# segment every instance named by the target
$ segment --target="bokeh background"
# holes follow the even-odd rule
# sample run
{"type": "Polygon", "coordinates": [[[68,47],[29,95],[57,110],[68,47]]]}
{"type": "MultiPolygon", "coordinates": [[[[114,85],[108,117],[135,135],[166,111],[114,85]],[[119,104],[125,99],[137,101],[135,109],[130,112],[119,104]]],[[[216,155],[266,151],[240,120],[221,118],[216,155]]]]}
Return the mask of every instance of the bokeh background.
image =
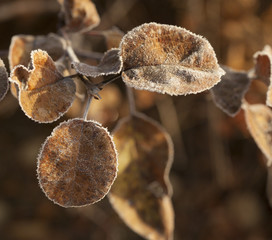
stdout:
{"type": "MultiPolygon", "coordinates": [[[[209,92],[194,95],[173,97],[138,90],[135,94],[138,110],[162,123],[171,135],[175,145],[175,158],[170,176],[174,191],[173,202],[175,213],[175,232],[174,239],[193,240],[242,240],[272,240],[272,212],[266,196],[266,182],[267,174],[266,161],[247,131],[242,110],[235,118],[230,118],[215,106],[209,92]]],[[[112,209],[107,198],[92,206],[76,209],[65,209],[55,205],[47,199],[39,187],[36,175],[36,159],[41,145],[54,127],[70,116],[65,116],[58,122],[51,124],[38,124],[27,118],[21,110],[16,99],[9,93],[0,104],[0,240],[7,240],[128,240],[143,239],[128,229],[112,209]]],[[[253,66],[253,54],[263,48],[266,43],[272,45],[272,1],[266,0],[94,0],[101,18],[101,23],[96,30],[104,30],[115,26],[125,32],[145,22],[154,22],[178,25],[206,37],[214,48],[220,63],[236,69],[250,70],[253,66]]],[[[7,54],[11,37],[16,34],[29,34],[38,35],[57,31],[59,5],[56,0],[0,0],[0,54],[7,64],[7,54]]],[[[100,121],[112,131],[118,119],[127,114],[127,105],[124,84],[119,81],[110,85],[101,92],[102,100],[91,106],[91,117],[100,121]]],[[[251,102],[265,102],[265,86],[261,83],[254,83],[246,97],[251,102]]]]}

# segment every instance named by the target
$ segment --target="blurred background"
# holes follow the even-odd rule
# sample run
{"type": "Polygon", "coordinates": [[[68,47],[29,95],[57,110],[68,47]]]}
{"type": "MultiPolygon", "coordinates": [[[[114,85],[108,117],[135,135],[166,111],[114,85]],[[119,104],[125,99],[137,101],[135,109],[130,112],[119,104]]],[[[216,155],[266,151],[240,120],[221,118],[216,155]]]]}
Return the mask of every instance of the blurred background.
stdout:
{"type": "MultiPolygon", "coordinates": [[[[247,131],[242,110],[235,118],[230,118],[215,106],[208,91],[201,94],[175,97],[141,91],[135,91],[137,109],[160,122],[172,136],[175,146],[175,158],[170,176],[174,191],[173,202],[175,213],[175,240],[223,240],[228,239],[267,240],[272,239],[272,211],[266,197],[266,182],[267,174],[266,161],[247,131]]],[[[54,127],[64,120],[79,113],[71,112],[53,124],[39,124],[27,118],[20,108],[16,99],[9,93],[0,104],[0,240],[7,240],[105,240],[136,240],[142,238],[128,229],[112,209],[107,198],[92,206],[76,209],[65,209],[53,204],[44,194],[39,187],[36,175],[36,159],[41,145],[54,127]]],[[[95,29],[105,30],[115,26],[125,32],[145,22],[154,22],[177,25],[188,29],[207,38],[213,46],[220,63],[236,69],[250,70],[253,66],[252,54],[262,49],[266,43],[272,45],[272,1],[266,0],[94,0],[101,18],[101,24],[95,29]]],[[[7,64],[7,54],[11,38],[14,34],[28,34],[39,35],[57,31],[59,6],[56,0],[0,0],[0,55],[7,64]]],[[[96,119],[112,130],[116,124],[117,120],[128,113],[124,83],[119,81],[106,87],[101,93],[103,99],[91,105],[90,119],[96,119]]],[[[253,83],[247,97],[251,103],[265,102],[266,87],[261,83],[253,83]]]]}

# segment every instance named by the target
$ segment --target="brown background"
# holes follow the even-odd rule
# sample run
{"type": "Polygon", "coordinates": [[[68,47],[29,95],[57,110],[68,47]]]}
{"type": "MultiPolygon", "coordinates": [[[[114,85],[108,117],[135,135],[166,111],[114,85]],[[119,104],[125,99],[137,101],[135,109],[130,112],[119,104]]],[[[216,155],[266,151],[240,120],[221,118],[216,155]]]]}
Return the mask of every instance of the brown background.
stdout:
{"type": "MultiPolygon", "coordinates": [[[[272,239],[272,212],[266,197],[266,167],[264,158],[246,129],[243,112],[231,119],[214,106],[209,92],[196,95],[173,97],[145,93],[137,93],[137,107],[143,112],[161,122],[173,137],[176,153],[171,175],[174,190],[173,201],[175,212],[175,239],[192,240],[219,240],[232,239],[264,240],[272,239]]],[[[78,209],[65,209],[55,205],[45,197],[38,185],[36,174],[36,157],[43,142],[57,124],[66,117],[53,124],[38,124],[25,117],[14,97],[9,94],[0,104],[0,239],[7,240],[81,240],[91,239],[134,240],[141,238],[126,227],[109,205],[107,198],[92,206],[78,209]]],[[[268,0],[124,0],[96,0],[96,4],[102,20],[98,29],[107,29],[114,25],[126,32],[134,27],[146,22],[153,22],[172,24],[184,27],[207,38],[215,50],[220,63],[239,69],[247,70],[253,67],[252,55],[266,44],[272,44],[272,3],[268,0]]],[[[12,36],[16,34],[46,34],[50,32],[56,32],[58,5],[55,0],[0,0],[0,48],[2,57],[7,63],[6,55],[12,36]]],[[[116,123],[115,119],[126,114],[126,105],[119,102],[115,109],[107,108],[102,115],[108,116],[113,111],[116,117],[105,121],[105,125],[112,129],[116,123]]],[[[266,88],[261,83],[254,83],[247,97],[252,102],[264,102],[266,88]]],[[[120,99],[125,101],[124,84],[119,80],[116,87],[120,99]]],[[[103,108],[103,98],[101,102],[103,108]]]]}

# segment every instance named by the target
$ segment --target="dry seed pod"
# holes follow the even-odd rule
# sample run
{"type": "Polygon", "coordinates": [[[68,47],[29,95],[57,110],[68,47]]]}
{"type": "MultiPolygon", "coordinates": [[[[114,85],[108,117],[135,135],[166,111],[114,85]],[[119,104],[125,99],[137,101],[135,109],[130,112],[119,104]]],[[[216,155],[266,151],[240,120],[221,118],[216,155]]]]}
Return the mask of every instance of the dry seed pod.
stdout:
{"type": "Polygon", "coordinates": [[[66,26],[65,26],[68,31],[75,32],[84,32],[89,31],[95,27],[100,23],[100,18],[96,9],[96,7],[94,3],[90,0],[59,0],[60,5],[61,3],[63,14],[64,12],[64,18],[66,26]]]}
{"type": "Polygon", "coordinates": [[[272,69],[272,50],[270,46],[266,45],[263,50],[263,51],[256,52],[254,55],[255,65],[255,76],[261,80],[269,86],[267,93],[266,100],[266,104],[271,107],[272,107],[272,75],[271,77],[272,72],[271,67],[272,69]]]}
{"type": "Polygon", "coordinates": [[[242,100],[245,94],[249,88],[251,81],[248,76],[246,72],[238,71],[232,69],[227,67],[223,67],[226,73],[221,79],[221,81],[210,90],[212,94],[215,104],[222,110],[229,115],[233,117],[238,113],[240,109],[242,104],[242,100]]]}
{"type": "Polygon", "coordinates": [[[72,62],[72,66],[75,70],[77,72],[82,75],[95,78],[96,77],[104,75],[117,74],[121,71],[122,65],[119,54],[119,49],[112,49],[108,51],[107,51],[98,66],[91,66],[87,64],[79,62],[72,62]]]}
{"type": "Polygon", "coordinates": [[[41,152],[38,158],[38,167],[37,171],[40,185],[47,197],[55,203],[64,207],[77,207],[95,203],[103,198],[108,192],[112,184],[116,177],[117,169],[117,154],[111,137],[106,129],[102,127],[99,123],[91,121],[85,121],[82,119],[73,119],[66,122],[62,122],[59,126],[55,128],[51,135],[47,139],[43,145],[41,152]]]}
{"type": "Polygon", "coordinates": [[[270,108],[262,104],[258,104],[250,105],[248,103],[244,103],[243,106],[244,111],[245,109],[245,117],[247,125],[248,128],[250,133],[258,146],[266,157],[268,161],[267,162],[267,166],[271,166],[272,160],[272,147],[271,149],[272,143],[272,112],[270,108]]]}
{"type": "Polygon", "coordinates": [[[7,92],[9,87],[8,82],[8,74],[5,67],[4,63],[0,57],[0,101],[4,98],[7,92]]]}
{"type": "Polygon", "coordinates": [[[114,133],[114,140],[119,155],[118,176],[110,191],[109,198],[112,205],[115,210],[127,225],[134,231],[145,238],[158,240],[163,239],[172,239],[174,224],[174,215],[171,200],[171,186],[168,177],[173,158],[173,147],[172,142],[169,136],[161,126],[157,123],[143,115],[138,114],[122,120],[118,125],[114,133]]]}
{"type": "Polygon", "coordinates": [[[123,63],[123,69],[122,78],[130,87],[163,93],[167,93],[171,95],[183,95],[201,92],[210,88],[220,81],[220,77],[225,73],[219,66],[213,49],[207,40],[202,37],[192,33],[185,29],[179,27],[154,23],[149,23],[140,26],[127,33],[124,37],[120,45],[120,53],[123,63]]]}
{"type": "Polygon", "coordinates": [[[71,105],[74,99],[76,89],[74,81],[69,78],[65,78],[58,72],[54,63],[50,56],[44,51],[40,50],[36,50],[31,52],[31,56],[33,69],[30,70],[21,65],[16,66],[11,73],[10,81],[16,83],[19,88],[19,102],[22,109],[28,117],[35,121],[45,123],[55,121],[67,111],[71,105]]]}

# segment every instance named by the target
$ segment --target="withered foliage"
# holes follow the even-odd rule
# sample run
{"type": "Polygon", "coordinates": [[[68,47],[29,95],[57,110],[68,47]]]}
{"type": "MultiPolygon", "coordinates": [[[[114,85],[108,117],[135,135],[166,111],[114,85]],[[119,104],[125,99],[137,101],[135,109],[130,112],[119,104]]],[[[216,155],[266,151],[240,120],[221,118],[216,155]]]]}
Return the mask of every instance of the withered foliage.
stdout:
{"type": "Polygon", "coordinates": [[[6,70],[4,62],[3,62],[1,58],[0,61],[0,101],[4,98],[7,92],[9,87],[8,76],[7,70],[6,70]]]}
{"type": "Polygon", "coordinates": [[[201,92],[210,88],[220,81],[220,77],[225,73],[219,66],[213,49],[207,40],[202,37],[192,33],[185,29],[179,27],[154,23],[148,23],[135,28],[125,35],[120,45],[120,55],[123,62],[123,70],[122,77],[126,84],[137,89],[141,89],[163,93],[167,93],[171,95],[183,95],[201,92]]]}
{"type": "Polygon", "coordinates": [[[256,77],[263,81],[263,82],[269,86],[267,93],[266,100],[266,104],[271,107],[272,107],[272,75],[271,77],[272,71],[272,50],[270,46],[268,45],[266,45],[262,51],[257,52],[254,54],[255,68],[255,77],[256,77]]]}
{"type": "Polygon", "coordinates": [[[79,62],[72,62],[72,66],[75,70],[78,73],[82,75],[90,77],[95,77],[93,78],[100,76],[113,74],[117,74],[121,71],[122,67],[122,63],[119,54],[119,49],[112,49],[107,51],[104,55],[104,56],[98,66],[91,66],[87,64],[79,62]]]}
{"type": "Polygon", "coordinates": [[[272,141],[272,112],[270,108],[265,105],[261,104],[257,104],[251,105],[247,103],[243,103],[243,108],[245,112],[245,117],[248,128],[249,131],[258,146],[266,157],[267,159],[267,166],[271,166],[272,160],[272,147],[271,149],[272,141]]]}
{"type": "Polygon", "coordinates": [[[94,3],[90,0],[58,0],[58,1],[61,5],[62,11],[64,16],[65,24],[65,28],[67,31],[74,32],[84,32],[88,31],[97,26],[100,22],[100,17],[96,9],[96,7],[94,3]]]}
{"type": "Polygon", "coordinates": [[[65,78],[58,72],[54,63],[50,56],[44,51],[40,50],[36,50],[31,52],[31,56],[33,69],[28,69],[22,65],[16,66],[11,73],[10,81],[16,83],[19,88],[19,102],[22,109],[28,117],[38,122],[43,122],[43,123],[55,121],[66,112],[71,105],[74,99],[76,89],[74,81],[69,78],[65,78]]]}
{"type": "Polygon", "coordinates": [[[142,236],[148,239],[172,239],[174,224],[174,215],[171,200],[171,186],[168,177],[173,158],[173,147],[172,142],[169,136],[161,126],[157,123],[143,115],[137,114],[122,120],[118,125],[114,131],[114,140],[119,156],[118,176],[110,191],[109,198],[113,207],[128,226],[133,230],[142,236]]]}
{"type": "Polygon", "coordinates": [[[47,197],[56,203],[64,207],[76,207],[83,206],[94,203],[102,199],[108,192],[112,184],[116,177],[117,169],[117,154],[111,137],[106,129],[96,122],[90,121],[85,121],[81,119],[73,119],[62,123],[55,128],[50,137],[48,137],[43,146],[38,161],[38,169],[37,169],[40,185],[47,197]]]}
{"type": "Polygon", "coordinates": [[[218,107],[229,115],[233,117],[238,113],[240,109],[242,104],[242,100],[250,85],[251,81],[248,76],[247,72],[241,71],[237,71],[227,67],[223,67],[226,73],[225,75],[221,77],[221,81],[210,90],[212,94],[214,102],[218,107]]]}
{"type": "MultiPolygon", "coordinates": [[[[12,37],[11,42],[9,49],[9,57],[8,55],[10,70],[11,72],[16,65],[22,65],[28,67],[31,61],[30,54],[32,50],[41,49],[47,52],[50,57],[55,61],[59,59],[60,57],[64,55],[66,46],[65,41],[59,36],[55,34],[51,33],[45,36],[39,35],[40,36],[26,35],[15,35],[12,37]]],[[[11,92],[16,98],[18,95],[18,90],[17,86],[12,82],[10,86],[11,92]]]]}

